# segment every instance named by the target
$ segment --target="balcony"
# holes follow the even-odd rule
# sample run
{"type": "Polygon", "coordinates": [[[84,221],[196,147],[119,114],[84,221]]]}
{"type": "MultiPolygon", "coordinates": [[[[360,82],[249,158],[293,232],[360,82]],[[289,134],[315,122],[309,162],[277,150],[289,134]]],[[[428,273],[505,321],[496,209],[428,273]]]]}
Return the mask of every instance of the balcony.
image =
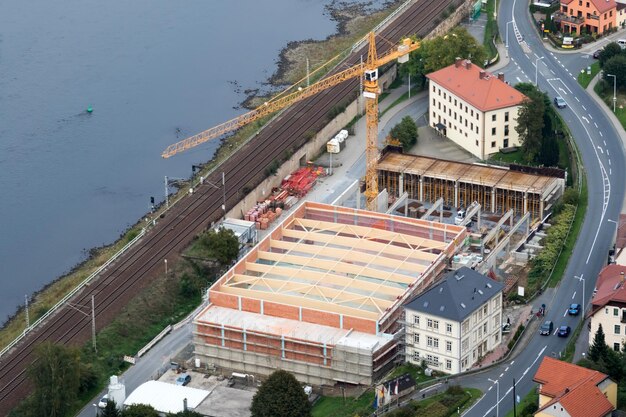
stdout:
{"type": "Polygon", "coordinates": [[[579,25],[583,24],[585,20],[584,17],[581,17],[571,16],[561,11],[557,11],[553,13],[552,17],[555,23],[563,23],[575,25],[579,25]]]}

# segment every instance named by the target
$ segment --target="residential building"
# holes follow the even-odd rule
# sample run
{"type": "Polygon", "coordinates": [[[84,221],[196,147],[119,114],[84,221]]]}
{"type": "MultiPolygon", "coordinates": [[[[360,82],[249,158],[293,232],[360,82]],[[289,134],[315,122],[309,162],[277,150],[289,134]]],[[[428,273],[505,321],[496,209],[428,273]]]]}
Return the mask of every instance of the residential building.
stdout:
{"type": "Polygon", "coordinates": [[[431,369],[450,374],[466,371],[483,356],[501,343],[502,290],[504,285],[466,267],[462,267],[456,271],[450,272],[439,282],[415,298],[405,305],[405,326],[406,361],[420,365],[424,360],[431,369]]]}
{"type": "Polygon", "coordinates": [[[616,27],[618,28],[622,28],[626,26],[626,3],[618,2],[616,4],[616,27]]]}
{"type": "Polygon", "coordinates": [[[496,76],[482,69],[469,61],[457,58],[454,64],[426,76],[430,80],[429,91],[429,109],[430,125],[435,128],[442,134],[480,159],[486,159],[503,148],[515,147],[521,145],[516,129],[518,112],[526,96],[504,82],[504,74],[500,73],[496,76]]]}
{"type": "Polygon", "coordinates": [[[579,34],[583,32],[590,34],[602,34],[606,31],[616,27],[616,21],[617,13],[615,0],[561,0],[560,6],[560,10],[553,14],[554,21],[562,32],[566,33],[579,34]]]}
{"type": "Polygon", "coordinates": [[[626,337],[626,289],[625,280],[626,266],[615,264],[610,264],[603,268],[598,277],[593,297],[591,301],[590,318],[591,327],[589,335],[589,343],[591,344],[596,333],[601,324],[605,335],[605,340],[607,345],[617,351],[620,351],[626,337]]]}
{"type": "Polygon", "coordinates": [[[545,356],[536,373],[533,380],[539,384],[539,409],[533,416],[540,417],[606,417],[611,416],[612,411],[616,409],[617,401],[617,384],[609,378],[606,374],[555,359],[549,356],[545,356]]]}

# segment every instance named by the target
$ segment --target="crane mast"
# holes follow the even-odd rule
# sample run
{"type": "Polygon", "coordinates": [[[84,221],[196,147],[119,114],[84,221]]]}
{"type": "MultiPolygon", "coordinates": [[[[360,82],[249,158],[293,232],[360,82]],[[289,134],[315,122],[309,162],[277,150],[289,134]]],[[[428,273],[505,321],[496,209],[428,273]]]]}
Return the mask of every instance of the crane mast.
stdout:
{"type": "Polygon", "coordinates": [[[380,56],[376,53],[375,32],[369,32],[369,47],[367,61],[353,66],[347,69],[327,77],[305,88],[299,88],[295,91],[268,102],[251,111],[167,147],[162,154],[162,158],[168,158],[178,153],[220,136],[307,98],[350,79],[358,77],[365,77],[363,82],[366,112],[366,189],[365,194],[368,210],[376,211],[376,198],[378,194],[378,187],[376,166],[378,158],[378,96],[380,92],[378,81],[378,68],[395,59],[402,63],[408,61],[408,54],[420,47],[420,42],[406,38],[397,48],[393,48],[380,56]]]}

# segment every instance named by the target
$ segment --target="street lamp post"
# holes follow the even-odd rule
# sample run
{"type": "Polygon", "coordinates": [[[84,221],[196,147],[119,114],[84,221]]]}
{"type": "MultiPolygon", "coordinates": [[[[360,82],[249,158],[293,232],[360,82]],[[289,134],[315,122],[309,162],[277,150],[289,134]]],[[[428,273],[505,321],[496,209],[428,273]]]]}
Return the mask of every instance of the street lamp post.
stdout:
{"type": "Polygon", "coordinates": [[[167,259],[164,259],[165,274],[167,277],[168,271],[168,264],[167,259]]]}
{"type": "Polygon", "coordinates": [[[536,69],[535,76],[535,86],[538,86],[538,63],[539,61],[544,59],[544,56],[541,57],[536,59],[535,64],[536,69]]]}
{"type": "Polygon", "coordinates": [[[614,81],[614,87],[613,104],[613,108],[614,114],[616,111],[616,75],[608,74],[607,72],[607,77],[613,77],[614,81]]]}
{"type": "Polygon", "coordinates": [[[585,280],[583,277],[584,274],[581,274],[581,276],[574,276],[574,278],[579,279],[577,280],[582,281],[583,288],[582,295],[582,301],[581,305],[582,311],[583,320],[584,320],[585,310],[585,280]]]}
{"type": "Polygon", "coordinates": [[[497,395],[496,402],[496,417],[499,417],[499,381],[497,380],[493,380],[489,378],[487,378],[489,381],[496,384],[496,397],[497,395]]]}

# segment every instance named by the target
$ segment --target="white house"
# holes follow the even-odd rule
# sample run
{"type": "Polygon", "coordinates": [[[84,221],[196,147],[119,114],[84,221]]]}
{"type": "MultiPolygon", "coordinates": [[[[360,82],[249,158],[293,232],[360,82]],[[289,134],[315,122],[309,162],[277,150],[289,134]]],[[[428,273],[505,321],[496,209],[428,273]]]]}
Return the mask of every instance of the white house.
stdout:
{"type": "Polygon", "coordinates": [[[455,64],[426,75],[430,81],[429,90],[429,114],[431,126],[460,146],[480,159],[486,159],[503,148],[515,147],[520,145],[519,137],[515,129],[519,110],[526,96],[507,84],[501,72],[496,76],[465,60],[457,58],[455,64]]]}
{"type": "Polygon", "coordinates": [[[441,281],[412,300],[405,305],[406,333],[406,360],[419,365],[424,360],[431,369],[451,374],[455,374],[467,370],[481,357],[501,343],[502,284],[464,266],[456,271],[448,273],[441,281]]]}
{"type": "Polygon", "coordinates": [[[589,312],[591,328],[589,334],[589,344],[591,345],[600,325],[602,325],[603,331],[605,335],[605,341],[608,346],[617,351],[621,350],[626,338],[626,266],[617,264],[609,264],[603,268],[598,277],[591,303],[591,311],[589,312]]]}

